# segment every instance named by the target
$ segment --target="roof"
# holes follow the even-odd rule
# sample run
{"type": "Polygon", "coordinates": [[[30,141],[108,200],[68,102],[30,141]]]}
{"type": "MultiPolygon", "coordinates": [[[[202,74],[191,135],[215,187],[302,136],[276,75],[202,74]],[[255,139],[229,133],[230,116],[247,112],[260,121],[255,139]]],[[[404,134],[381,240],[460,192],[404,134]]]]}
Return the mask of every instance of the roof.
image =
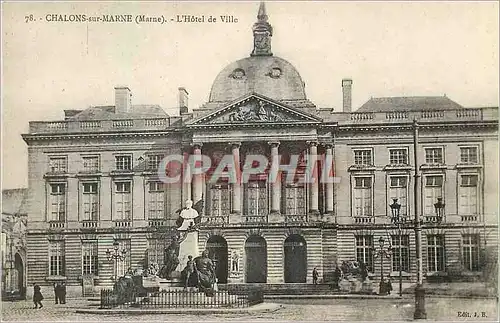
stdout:
{"type": "Polygon", "coordinates": [[[8,189],[2,190],[2,214],[12,215],[16,214],[21,215],[27,215],[27,202],[28,188],[19,188],[17,189],[8,189]]]}
{"type": "Polygon", "coordinates": [[[286,60],[276,56],[252,56],[235,61],[224,68],[218,75],[214,81],[211,89],[209,102],[226,101],[232,101],[250,93],[257,93],[276,100],[306,100],[305,85],[300,75],[294,66],[286,60]]]}
{"type": "Polygon", "coordinates": [[[131,111],[127,113],[115,113],[115,106],[97,106],[91,107],[69,118],[68,120],[105,120],[128,119],[138,119],[156,117],[168,117],[169,115],[158,105],[131,105],[131,111]]]}
{"type": "Polygon", "coordinates": [[[372,98],[355,111],[358,112],[381,112],[400,111],[423,110],[451,110],[462,109],[462,106],[445,96],[433,97],[435,96],[417,96],[413,97],[390,97],[372,98]]]}

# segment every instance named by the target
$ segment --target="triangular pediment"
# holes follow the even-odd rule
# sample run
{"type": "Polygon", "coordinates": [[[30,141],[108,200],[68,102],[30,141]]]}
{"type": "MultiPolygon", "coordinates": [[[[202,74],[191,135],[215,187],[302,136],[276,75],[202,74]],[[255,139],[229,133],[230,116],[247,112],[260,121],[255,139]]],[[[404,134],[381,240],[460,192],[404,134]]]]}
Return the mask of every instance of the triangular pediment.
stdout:
{"type": "Polygon", "coordinates": [[[294,123],[317,123],[322,121],[317,117],[268,98],[257,94],[251,94],[224,106],[209,114],[191,121],[187,125],[231,125],[261,123],[265,124],[294,123]]]}

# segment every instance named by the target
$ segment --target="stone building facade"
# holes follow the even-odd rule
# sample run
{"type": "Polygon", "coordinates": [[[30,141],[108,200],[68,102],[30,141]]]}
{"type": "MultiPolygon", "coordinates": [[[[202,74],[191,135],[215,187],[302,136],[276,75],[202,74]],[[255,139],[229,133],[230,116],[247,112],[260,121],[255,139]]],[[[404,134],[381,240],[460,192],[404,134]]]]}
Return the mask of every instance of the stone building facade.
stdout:
{"type": "Polygon", "coordinates": [[[219,283],[304,283],[312,281],[312,270],[316,267],[324,279],[343,261],[361,261],[366,263],[373,278],[385,275],[398,276],[400,265],[405,280],[416,278],[415,241],[413,226],[415,198],[423,219],[423,267],[427,278],[474,279],[484,277],[488,264],[496,263],[498,212],[498,107],[465,108],[446,97],[403,97],[373,98],[353,112],[351,101],[352,80],[342,79],[343,103],[342,112],[317,107],[306,98],[305,85],[299,73],[289,62],[272,54],[271,43],[273,31],[262,4],[253,28],[254,41],[251,55],[228,65],[217,76],[212,86],[208,102],[194,109],[188,109],[188,90],[179,87],[179,116],[169,116],[158,105],[132,105],[130,88],[115,87],[116,105],[66,111],[64,120],[48,122],[30,122],[30,133],[23,135],[29,153],[29,218],[27,244],[28,283],[36,282],[47,285],[54,281],[66,280],[69,294],[82,295],[82,281],[91,279],[96,289],[113,284],[114,266],[105,256],[115,240],[127,251],[126,259],[118,264],[118,273],[154,262],[162,264],[166,232],[175,225],[179,210],[186,200],[203,201],[204,207],[199,236],[199,250],[208,249],[217,263],[219,283]],[[233,183],[227,174],[211,181],[212,167],[203,174],[190,174],[190,168],[180,170],[191,182],[164,183],[158,173],[163,159],[172,155],[204,155],[216,164],[227,155],[231,155],[238,170],[244,169],[245,161],[251,155],[265,156],[269,160],[281,155],[281,162],[286,165],[299,155],[294,181],[287,181],[285,169],[280,181],[270,181],[269,168],[252,174],[245,183],[233,183]],[[400,206],[400,217],[406,220],[400,231],[391,221],[391,204],[396,197],[400,206]],[[383,263],[375,256],[381,236],[392,251],[391,259],[383,263]],[[337,181],[325,182],[318,179],[321,172],[331,166],[337,181]],[[435,206],[439,197],[445,205],[439,222],[435,206]],[[317,169],[308,173],[308,162],[323,160],[317,169]],[[414,160],[414,139],[419,160],[414,160]]]}

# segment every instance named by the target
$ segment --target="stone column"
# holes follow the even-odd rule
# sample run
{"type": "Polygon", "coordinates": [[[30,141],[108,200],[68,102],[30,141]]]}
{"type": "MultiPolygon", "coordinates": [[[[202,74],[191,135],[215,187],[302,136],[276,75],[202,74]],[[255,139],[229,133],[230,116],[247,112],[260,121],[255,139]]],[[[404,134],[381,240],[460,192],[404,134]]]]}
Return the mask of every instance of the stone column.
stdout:
{"type": "MultiPolygon", "coordinates": [[[[271,213],[279,214],[280,212],[281,197],[280,190],[281,189],[280,176],[278,175],[277,177],[272,179],[271,186],[271,213]]],[[[279,165],[278,153],[279,142],[268,142],[271,147],[271,159],[272,167],[276,173],[277,168],[279,165]]]]}
{"type": "Polygon", "coordinates": [[[319,209],[318,205],[319,199],[319,185],[318,176],[317,159],[318,161],[317,153],[317,149],[318,143],[315,141],[308,142],[309,146],[308,166],[309,170],[308,174],[309,176],[308,181],[309,179],[309,212],[312,214],[319,214],[319,209]]]}
{"type": "MultiPolygon", "coordinates": [[[[204,174],[202,173],[200,174],[193,174],[193,187],[192,196],[193,204],[194,204],[201,200],[203,195],[203,178],[204,174]]],[[[193,151],[195,166],[200,167],[202,166],[196,164],[202,162],[201,155],[201,151],[202,143],[194,143],[193,146],[193,151]]]]}
{"type": "Polygon", "coordinates": [[[232,185],[232,213],[237,214],[241,214],[242,210],[241,199],[241,178],[240,155],[240,143],[231,143],[232,152],[234,164],[236,177],[234,180],[235,181],[232,185]]]}
{"type": "Polygon", "coordinates": [[[330,170],[329,173],[325,175],[327,181],[326,186],[326,211],[329,215],[333,214],[334,208],[334,185],[332,176],[333,174],[333,144],[326,144],[326,157],[325,161],[329,163],[328,165],[325,165],[326,170],[330,170]]]}

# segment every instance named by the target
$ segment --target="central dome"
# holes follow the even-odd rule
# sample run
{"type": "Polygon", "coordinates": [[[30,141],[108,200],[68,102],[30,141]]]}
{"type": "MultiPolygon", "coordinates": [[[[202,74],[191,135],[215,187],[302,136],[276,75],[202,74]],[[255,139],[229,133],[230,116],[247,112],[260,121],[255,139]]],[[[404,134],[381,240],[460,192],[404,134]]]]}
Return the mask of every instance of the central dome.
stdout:
{"type": "Polygon", "coordinates": [[[273,56],[252,56],[237,61],[230,64],[221,71],[216,78],[212,86],[209,99],[210,102],[225,101],[231,101],[250,93],[254,92],[276,100],[305,100],[306,98],[304,82],[295,67],[287,61],[281,58],[273,56]]]}
{"type": "Polygon", "coordinates": [[[305,86],[300,75],[293,65],[281,58],[273,56],[271,49],[271,38],[273,34],[273,27],[269,24],[264,2],[261,2],[258,12],[257,21],[252,28],[254,39],[254,47],[250,57],[239,60],[230,64],[221,71],[216,78],[212,86],[210,95],[209,102],[217,102],[232,101],[248,94],[253,93],[260,94],[275,100],[306,100],[305,90],[305,86]]]}

